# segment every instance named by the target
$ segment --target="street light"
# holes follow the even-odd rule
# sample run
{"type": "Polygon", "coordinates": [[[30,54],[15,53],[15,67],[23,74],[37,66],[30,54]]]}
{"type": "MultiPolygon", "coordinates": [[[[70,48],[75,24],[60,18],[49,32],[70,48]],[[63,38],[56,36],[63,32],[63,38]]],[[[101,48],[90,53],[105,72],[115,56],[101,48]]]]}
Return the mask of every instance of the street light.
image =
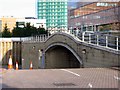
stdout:
{"type": "Polygon", "coordinates": [[[82,63],[82,69],[84,66],[84,62],[83,64],[84,60],[84,54],[86,54],[86,49],[83,49],[82,52],[82,58],[83,56],[82,63]]]}
{"type": "Polygon", "coordinates": [[[41,64],[42,54],[41,50],[39,50],[39,59],[38,64],[38,68],[41,68],[41,64]]]}
{"type": "Polygon", "coordinates": [[[42,48],[40,51],[39,49],[39,62],[40,68],[45,68],[45,54],[42,48]]]}

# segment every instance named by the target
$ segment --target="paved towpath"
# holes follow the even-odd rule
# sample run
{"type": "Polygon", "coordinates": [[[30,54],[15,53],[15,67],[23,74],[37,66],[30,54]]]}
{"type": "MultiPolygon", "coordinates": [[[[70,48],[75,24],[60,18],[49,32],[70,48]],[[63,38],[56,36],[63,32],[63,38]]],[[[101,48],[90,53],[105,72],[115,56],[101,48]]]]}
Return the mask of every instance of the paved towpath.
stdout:
{"type": "Polygon", "coordinates": [[[118,72],[119,71],[110,69],[104,68],[83,68],[79,69],[43,69],[25,70],[3,70],[2,75],[2,88],[118,88],[119,86],[120,78],[118,74],[118,72]]]}

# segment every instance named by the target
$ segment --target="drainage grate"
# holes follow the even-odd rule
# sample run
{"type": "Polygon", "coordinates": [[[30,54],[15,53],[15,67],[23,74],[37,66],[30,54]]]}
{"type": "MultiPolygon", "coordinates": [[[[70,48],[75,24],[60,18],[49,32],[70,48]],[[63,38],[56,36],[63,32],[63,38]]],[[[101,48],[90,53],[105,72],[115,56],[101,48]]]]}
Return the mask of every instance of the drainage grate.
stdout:
{"type": "Polygon", "coordinates": [[[71,83],[52,83],[56,86],[77,86],[75,84],[71,83]]]}

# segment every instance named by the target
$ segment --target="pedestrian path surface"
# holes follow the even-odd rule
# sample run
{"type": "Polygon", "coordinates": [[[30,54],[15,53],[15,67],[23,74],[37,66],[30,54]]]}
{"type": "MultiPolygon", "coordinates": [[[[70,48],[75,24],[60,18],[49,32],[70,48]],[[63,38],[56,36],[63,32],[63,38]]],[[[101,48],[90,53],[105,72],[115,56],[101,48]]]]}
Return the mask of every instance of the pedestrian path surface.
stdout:
{"type": "Polygon", "coordinates": [[[3,71],[0,75],[2,75],[2,88],[119,88],[119,84],[120,78],[118,74],[118,72],[119,71],[110,69],[104,68],[81,68],[77,69],[43,69],[25,70],[3,70],[3,71]]]}

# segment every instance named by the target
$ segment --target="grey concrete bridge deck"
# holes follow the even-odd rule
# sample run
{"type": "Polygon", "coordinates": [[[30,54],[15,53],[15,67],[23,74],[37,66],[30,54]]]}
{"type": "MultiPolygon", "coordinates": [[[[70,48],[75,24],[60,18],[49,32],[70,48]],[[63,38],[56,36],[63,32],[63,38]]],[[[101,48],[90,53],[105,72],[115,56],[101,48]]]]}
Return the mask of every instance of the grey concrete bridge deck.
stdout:
{"type": "Polygon", "coordinates": [[[43,69],[25,70],[3,70],[2,77],[2,88],[109,88],[108,90],[110,89],[115,90],[114,88],[119,88],[120,85],[119,84],[120,78],[117,70],[114,70],[106,68],[83,68],[79,69],[80,68],[76,69],[43,69]]]}

